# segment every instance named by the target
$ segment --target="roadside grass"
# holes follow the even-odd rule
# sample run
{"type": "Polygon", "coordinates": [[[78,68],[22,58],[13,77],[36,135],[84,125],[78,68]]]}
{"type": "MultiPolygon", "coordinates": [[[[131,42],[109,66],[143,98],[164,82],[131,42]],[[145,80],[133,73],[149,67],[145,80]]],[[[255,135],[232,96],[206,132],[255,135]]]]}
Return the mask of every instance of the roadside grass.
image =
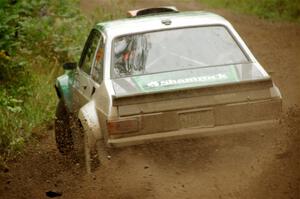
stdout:
{"type": "Polygon", "coordinates": [[[16,103],[8,105],[6,109],[2,108],[0,110],[0,121],[1,135],[0,133],[1,141],[1,154],[4,155],[3,159],[9,157],[13,157],[16,153],[21,151],[24,143],[30,138],[32,129],[39,125],[42,125],[46,122],[53,120],[54,114],[54,107],[56,103],[56,99],[53,91],[52,80],[44,74],[37,75],[35,74],[31,74],[31,85],[26,85],[27,88],[26,95],[20,96],[16,95],[17,99],[15,98],[11,100],[16,103]]]}
{"type": "Polygon", "coordinates": [[[213,7],[220,8],[228,8],[234,10],[238,12],[256,15],[262,18],[273,20],[283,20],[296,22],[300,22],[300,0],[241,0],[243,1],[237,0],[198,0],[199,2],[204,3],[213,7]]]}
{"type": "Polygon", "coordinates": [[[117,19],[126,18],[127,16],[127,12],[131,7],[129,6],[135,4],[136,0],[129,0],[125,1],[121,0],[114,0],[112,1],[107,1],[102,3],[102,6],[99,6],[90,12],[93,14],[88,14],[90,19],[95,23],[96,23],[113,20],[117,19]]]}
{"type": "Polygon", "coordinates": [[[0,76],[0,171],[5,167],[6,161],[14,157],[21,152],[24,146],[32,137],[32,130],[38,128],[49,125],[53,122],[57,100],[55,92],[53,88],[55,78],[62,73],[62,67],[63,62],[78,60],[85,40],[90,29],[92,22],[85,17],[80,13],[78,0],[65,1],[56,1],[32,0],[28,1],[22,0],[18,1],[18,3],[10,4],[9,1],[3,0],[8,5],[0,8],[0,15],[4,17],[0,19],[0,26],[4,28],[0,30],[0,68],[2,72],[0,76]],[[4,19],[11,15],[15,15],[10,19],[4,19]]]}
{"type": "MultiPolygon", "coordinates": [[[[82,14],[79,8],[79,0],[61,1],[29,0],[30,1],[20,0],[20,4],[15,4],[9,7],[11,13],[4,14],[3,18],[14,13],[14,17],[10,20],[0,21],[0,26],[7,28],[6,33],[9,32],[10,37],[5,37],[2,44],[0,41],[0,69],[6,71],[5,75],[0,78],[0,171],[6,167],[6,162],[21,153],[24,147],[32,138],[32,133],[38,129],[45,129],[46,125],[52,127],[55,116],[55,110],[57,99],[53,86],[56,77],[63,73],[62,64],[66,62],[74,62],[78,61],[85,41],[93,24],[104,21],[126,17],[126,12],[128,9],[128,2],[122,1],[110,1],[100,8],[91,11],[93,14],[88,17],[82,14]],[[13,46],[13,48],[8,48],[8,46],[13,46]]],[[[130,0],[129,3],[134,3],[136,0],[130,0]]],[[[0,5],[0,15],[2,14],[0,5]]],[[[0,30],[0,39],[2,35],[0,30]]]]}

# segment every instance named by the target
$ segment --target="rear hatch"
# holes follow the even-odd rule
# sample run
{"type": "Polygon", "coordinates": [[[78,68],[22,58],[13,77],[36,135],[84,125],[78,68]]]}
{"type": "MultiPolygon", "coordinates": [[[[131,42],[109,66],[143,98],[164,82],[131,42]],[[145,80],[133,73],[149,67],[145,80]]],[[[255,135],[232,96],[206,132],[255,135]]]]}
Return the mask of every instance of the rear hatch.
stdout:
{"type": "Polygon", "coordinates": [[[129,131],[125,134],[117,133],[116,137],[140,134],[144,134],[162,132],[182,129],[187,128],[198,128],[209,127],[262,120],[274,119],[280,113],[281,107],[281,99],[279,91],[273,84],[270,78],[258,64],[240,64],[236,65],[230,65],[175,71],[114,79],[112,82],[115,93],[113,97],[113,106],[117,107],[119,118],[130,119],[134,119],[137,126],[134,131],[129,131]]]}

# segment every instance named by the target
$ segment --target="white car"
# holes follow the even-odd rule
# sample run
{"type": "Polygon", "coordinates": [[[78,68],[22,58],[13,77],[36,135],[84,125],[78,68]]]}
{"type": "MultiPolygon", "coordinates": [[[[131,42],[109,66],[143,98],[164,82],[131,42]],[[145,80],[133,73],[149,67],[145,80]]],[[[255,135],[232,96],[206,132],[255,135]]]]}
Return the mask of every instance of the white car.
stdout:
{"type": "Polygon", "coordinates": [[[243,128],[248,127],[256,128],[270,125],[275,122],[281,112],[282,104],[282,98],[280,92],[268,74],[258,62],[230,23],[222,17],[208,12],[179,12],[172,6],[139,10],[130,12],[132,17],[97,24],[91,31],[83,50],[81,58],[77,64],[71,63],[64,64],[65,74],[57,78],[55,85],[59,99],[55,129],[57,144],[60,151],[66,154],[74,149],[74,140],[75,134],[70,121],[78,121],[81,131],[85,138],[85,152],[88,166],[90,158],[89,154],[100,142],[109,147],[117,147],[140,144],[154,141],[229,133],[237,130],[242,132],[243,128]]]}

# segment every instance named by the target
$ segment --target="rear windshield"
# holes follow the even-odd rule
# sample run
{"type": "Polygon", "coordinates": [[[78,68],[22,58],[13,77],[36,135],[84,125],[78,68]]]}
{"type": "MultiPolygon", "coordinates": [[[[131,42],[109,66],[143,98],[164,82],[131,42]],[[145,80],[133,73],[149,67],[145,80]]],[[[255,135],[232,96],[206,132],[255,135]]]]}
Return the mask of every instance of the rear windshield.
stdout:
{"type": "Polygon", "coordinates": [[[214,66],[247,63],[249,62],[247,58],[236,42],[226,28],[222,26],[209,26],[207,27],[199,27],[167,30],[155,32],[151,32],[122,36],[114,39],[112,61],[113,65],[112,70],[112,77],[115,78],[164,72],[171,71],[214,66]]]}

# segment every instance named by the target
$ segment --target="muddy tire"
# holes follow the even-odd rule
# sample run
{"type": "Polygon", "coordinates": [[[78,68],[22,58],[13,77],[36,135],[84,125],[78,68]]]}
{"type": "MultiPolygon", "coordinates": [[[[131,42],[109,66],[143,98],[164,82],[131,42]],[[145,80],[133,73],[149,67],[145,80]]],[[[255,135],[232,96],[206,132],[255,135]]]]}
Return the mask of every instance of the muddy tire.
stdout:
{"type": "Polygon", "coordinates": [[[70,157],[78,163],[85,169],[88,174],[92,173],[94,171],[99,167],[100,163],[99,155],[98,152],[97,148],[99,148],[95,145],[91,144],[93,138],[91,136],[88,132],[84,132],[83,127],[80,121],[76,119],[76,122],[72,122],[71,128],[72,132],[73,142],[73,152],[72,152],[70,157]]]}
{"type": "Polygon", "coordinates": [[[71,153],[73,151],[74,147],[72,136],[72,131],[70,127],[70,117],[62,100],[61,99],[58,103],[56,111],[55,128],[55,134],[56,144],[59,151],[61,153],[65,155],[67,155],[71,153]]]}
{"type": "Polygon", "coordinates": [[[96,169],[99,165],[99,157],[97,151],[96,146],[91,146],[91,137],[88,132],[84,133],[83,127],[78,119],[79,118],[72,117],[67,111],[63,101],[60,100],[57,106],[56,112],[55,129],[55,134],[56,144],[58,149],[61,153],[74,161],[74,162],[79,163],[86,169],[87,173],[90,173],[96,169]]]}

